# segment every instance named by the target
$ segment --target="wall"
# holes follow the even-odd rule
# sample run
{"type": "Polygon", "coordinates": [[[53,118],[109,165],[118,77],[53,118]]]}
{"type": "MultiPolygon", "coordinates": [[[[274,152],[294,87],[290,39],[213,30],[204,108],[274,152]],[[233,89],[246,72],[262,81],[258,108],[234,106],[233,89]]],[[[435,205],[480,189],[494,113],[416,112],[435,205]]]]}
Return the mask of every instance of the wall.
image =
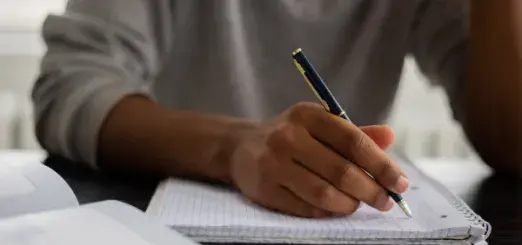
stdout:
{"type": "Polygon", "coordinates": [[[395,130],[397,134],[397,139],[396,146],[407,153],[412,157],[439,157],[462,158],[477,158],[477,156],[469,144],[459,124],[453,119],[446,95],[440,87],[431,86],[426,79],[419,71],[414,61],[407,58],[405,63],[396,101],[395,102],[389,123],[395,130]]]}
{"type": "Polygon", "coordinates": [[[0,29],[8,29],[12,28],[17,29],[33,29],[37,28],[43,18],[49,13],[57,13],[61,12],[66,3],[66,0],[0,0],[0,29]]]}
{"type": "Polygon", "coordinates": [[[39,28],[47,13],[60,13],[65,5],[66,0],[0,0],[0,148],[39,148],[33,133],[31,109],[28,92],[38,69],[39,57],[44,49],[39,36],[39,28]]]}

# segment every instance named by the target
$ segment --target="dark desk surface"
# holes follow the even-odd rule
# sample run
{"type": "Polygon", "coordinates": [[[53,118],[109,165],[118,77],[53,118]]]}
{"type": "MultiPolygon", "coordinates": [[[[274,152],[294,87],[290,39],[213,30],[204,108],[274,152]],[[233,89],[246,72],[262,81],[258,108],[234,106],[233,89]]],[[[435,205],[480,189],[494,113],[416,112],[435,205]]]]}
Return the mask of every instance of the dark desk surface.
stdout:
{"type": "MultiPolygon", "coordinates": [[[[493,232],[488,240],[489,244],[495,245],[502,244],[522,244],[522,179],[505,175],[494,174],[478,162],[465,163],[459,162],[437,162],[418,165],[427,173],[442,183],[468,203],[473,210],[491,223],[493,232]]],[[[60,157],[49,157],[45,163],[61,175],[69,184],[79,199],[80,203],[86,203],[109,199],[119,200],[133,205],[141,210],[145,210],[152,196],[158,182],[158,178],[114,175],[103,175],[77,165],[69,163],[60,157]]]]}

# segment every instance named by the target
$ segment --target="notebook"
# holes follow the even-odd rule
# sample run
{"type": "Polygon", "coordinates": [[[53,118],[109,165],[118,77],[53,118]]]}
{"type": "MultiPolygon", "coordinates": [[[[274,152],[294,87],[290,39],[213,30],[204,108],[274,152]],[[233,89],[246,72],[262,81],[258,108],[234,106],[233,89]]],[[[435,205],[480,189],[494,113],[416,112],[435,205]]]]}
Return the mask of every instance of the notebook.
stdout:
{"type": "Polygon", "coordinates": [[[191,181],[171,178],[160,183],[146,212],[159,218],[164,224],[199,242],[240,243],[288,243],[311,244],[481,244],[490,236],[491,226],[471,209],[460,199],[443,186],[424,174],[405,158],[392,153],[392,157],[396,159],[409,176],[410,188],[403,196],[407,200],[414,215],[411,219],[407,218],[396,205],[390,212],[380,212],[364,204],[352,215],[337,218],[317,219],[300,218],[267,210],[246,200],[238,193],[229,189],[191,181]]]}

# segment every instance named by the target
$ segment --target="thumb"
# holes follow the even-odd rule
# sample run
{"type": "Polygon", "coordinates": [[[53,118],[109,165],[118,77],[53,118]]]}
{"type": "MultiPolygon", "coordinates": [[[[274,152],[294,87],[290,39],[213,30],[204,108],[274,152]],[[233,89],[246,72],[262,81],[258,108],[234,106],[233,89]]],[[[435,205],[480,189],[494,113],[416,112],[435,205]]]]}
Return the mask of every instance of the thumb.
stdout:
{"type": "Polygon", "coordinates": [[[395,138],[395,135],[393,131],[390,127],[382,125],[374,125],[370,126],[363,126],[359,128],[374,141],[380,148],[384,150],[388,148],[393,142],[395,138]]]}

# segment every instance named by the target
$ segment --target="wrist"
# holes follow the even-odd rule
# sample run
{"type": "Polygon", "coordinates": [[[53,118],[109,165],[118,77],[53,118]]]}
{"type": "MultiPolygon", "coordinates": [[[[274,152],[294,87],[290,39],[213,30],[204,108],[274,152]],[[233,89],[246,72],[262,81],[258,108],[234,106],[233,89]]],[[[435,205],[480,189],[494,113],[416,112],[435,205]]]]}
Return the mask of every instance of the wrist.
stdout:
{"type": "Polygon", "coordinates": [[[222,138],[213,160],[216,163],[215,166],[219,166],[218,173],[219,171],[219,179],[223,182],[235,186],[231,171],[233,159],[236,150],[242,143],[246,138],[253,134],[259,129],[260,125],[256,123],[249,121],[237,121],[231,123],[222,138]]]}
{"type": "Polygon", "coordinates": [[[229,170],[231,156],[243,137],[257,128],[256,124],[250,121],[237,118],[184,111],[166,109],[151,101],[137,96],[131,96],[123,99],[111,112],[107,117],[100,131],[100,137],[98,146],[100,167],[109,169],[140,172],[144,171],[169,176],[178,176],[209,179],[222,182],[231,183],[231,177],[229,170]]]}

